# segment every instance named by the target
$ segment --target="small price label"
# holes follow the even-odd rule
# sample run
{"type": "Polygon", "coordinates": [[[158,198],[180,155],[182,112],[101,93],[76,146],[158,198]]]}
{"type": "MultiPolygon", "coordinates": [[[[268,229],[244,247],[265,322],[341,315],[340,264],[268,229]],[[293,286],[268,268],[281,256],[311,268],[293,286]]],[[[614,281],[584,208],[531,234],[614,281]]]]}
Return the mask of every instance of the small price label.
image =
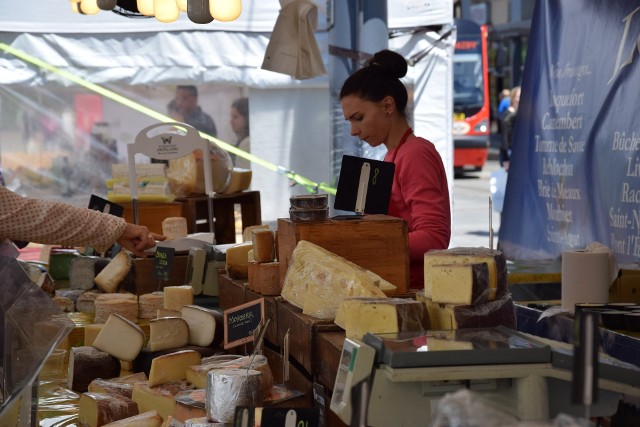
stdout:
{"type": "Polygon", "coordinates": [[[154,271],[157,278],[161,281],[169,281],[169,274],[171,270],[172,266],[175,249],[166,247],[156,247],[154,271]]]}

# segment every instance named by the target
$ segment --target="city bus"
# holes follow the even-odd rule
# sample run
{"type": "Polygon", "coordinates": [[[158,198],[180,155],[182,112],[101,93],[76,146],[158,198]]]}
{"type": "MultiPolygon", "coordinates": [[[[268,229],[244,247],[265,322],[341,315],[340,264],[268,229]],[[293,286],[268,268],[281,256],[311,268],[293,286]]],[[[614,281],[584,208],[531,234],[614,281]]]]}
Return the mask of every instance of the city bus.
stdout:
{"type": "Polygon", "coordinates": [[[490,127],[490,102],[488,78],[487,31],[487,26],[481,26],[472,21],[463,19],[456,19],[457,36],[453,61],[454,72],[453,107],[454,170],[457,176],[467,171],[481,171],[487,159],[489,147],[490,127]]]}

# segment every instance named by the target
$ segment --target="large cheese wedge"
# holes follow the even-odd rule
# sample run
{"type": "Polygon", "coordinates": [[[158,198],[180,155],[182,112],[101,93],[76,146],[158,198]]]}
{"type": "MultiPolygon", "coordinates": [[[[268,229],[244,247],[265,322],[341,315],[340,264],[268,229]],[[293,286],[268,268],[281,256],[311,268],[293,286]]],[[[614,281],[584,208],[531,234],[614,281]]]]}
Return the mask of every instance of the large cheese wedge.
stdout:
{"type": "Polygon", "coordinates": [[[189,285],[183,285],[181,286],[168,286],[164,287],[164,309],[180,311],[183,305],[188,305],[193,304],[194,300],[193,288],[189,285]]]}
{"type": "Polygon", "coordinates": [[[507,294],[507,272],[506,259],[501,251],[478,247],[457,247],[444,250],[433,250],[424,254],[424,281],[425,285],[424,292],[425,297],[432,298],[433,281],[431,273],[434,265],[458,264],[466,264],[487,263],[489,278],[489,291],[488,300],[492,301],[507,294]]]}
{"type": "Polygon", "coordinates": [[[428,319],[424,304],[418,301],[407,299],[393,298],[395,299],[361,300],[354,307],[345,309],[344,327],[346,337],[361,339],[367,333],[395,333],[407,331],[428,330],[428,319]]]}
{"type": "Polygon", "coordinates": [[[184,305],[181,310],[181,316],[188,325],[188,344],[200,346],[219,345],[224,339],[224,321],[222,313],[217,311],[194,305],[184,305]]]}
{"type": "Polygon", "coordinates": [[[183,319],[179,317],[162,317],[164,318],[153,319],[149,321],[150,330],[149,333],[149,341],[148,346],[151,351],[158,351],[168,349],[183,347],[188,344],[189,338],[189,327],[187,322],[183,319]]]}
{"type": "Polygon", "coordinates": [[[186,371],[187,367],[201,363],[201,355],[197,351],[191,350],[183,350],[153,358],[149,376],[149,386],[153,387],[157,385],[184,380],[186,379],[186,371]]]}
{"type": "Polygon", "coordinates": [[[137,403],[140,412],[146,412],[155,410],[165,421],[174,411],[176,404],[174,396],[180,392],[193,388],[188,386],[186,382],[175,382],[156,386],[158,387],[151,387],[146,383],[138,383],[134,384],[132,395],[132,400],[137,403]]]}
{"type": "Polygon", "coordinates": [[[423,298],[426,305],[430,323],[430,329],[435,330],[465,329],[470,328],[482,328],[504,326],[513,329],[517,328],[515,310],[511,297],[507,295],[497,300],[475,306],[465,305],[443,304],[433,302],[431,299],[423,298]]]}
{"type": "Polygon", "coordinates": [[[124,252],[119,252],[95,278],[95,284],[101,291],[109,293],[116,292],[131,269],[133,264],[131,257],[124,252]]]}
{"type": "Polygon", "coordinates": [[[79,403],[79,416],[80,424],[85,427],[99,427],[111,422],[123,419],[134,415],[138,415],[138,405],[131,399],[118,395],[88,392],[81,395],[79,403]]]}
{"type": "Polygon", "coordinates": [[[112,314],[108,319],[93,343],[93,347],[106,352],[121,360],[128,361],[134,360],[144,346],[147,337],[141,328],[131,321],[118,314],[112,314]]]}
{"type": "Polygon", "coordinates": [[[119,360],[108,353],[89,346],[83,346],[81,347],[72,347],[69,357],[67,380],[67,387],[72,390],[80,392],[84,392],[88,390],[88,386],[95,378],[105,378],[105,379],[117,377],[120,373],[120,364],[119,360]]]}
{"type": "Polygon", "coordinates": [[[483,304],[489,301],[490,288],[489,287],[489,270],[487,264],[483,262],[474,264],[456,264],[432,265],[430,271],[432,291],[432,301],[440,303],[445,303],[469,305],[483,304]]]}
{"type": "Polygon", "coordinates": [[[248,252],[253,249],[253,242],[244,242],[233,246],[226,249],[226,270],[230,278],[235,279],[248,279],[248,252]]]}
{"type": "Polygon", "coordinates": [[[365,269],[319,246],[304,240],[300,240],[293,251],[291,261],[283,285],[282,296],[295,305],[303,309],[303,313],[316,317],[326,319],[334,319],[339,305],[344,298],[354,296],[363,296],[384,297],[385,295],[378,287],[365,269]]]}
{"type": "Polygon", "coordinates": [[[156,410],[146,412],[130,417],[104,425],[103,427],[162,427],[163,419],[157,412],[156,410]]]}

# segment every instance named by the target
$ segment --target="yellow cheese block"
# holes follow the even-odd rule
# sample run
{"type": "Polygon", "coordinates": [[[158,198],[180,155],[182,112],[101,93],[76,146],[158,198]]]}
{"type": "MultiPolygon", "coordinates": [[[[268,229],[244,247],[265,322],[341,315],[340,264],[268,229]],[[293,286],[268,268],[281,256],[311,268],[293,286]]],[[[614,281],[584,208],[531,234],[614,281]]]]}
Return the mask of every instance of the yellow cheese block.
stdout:
{"type": "Polygon", "coordinates": [[[229,184],[222,194],[229,194],[244,191],[250,187],[252,178],[252,172],[250,169],[246,169],[238,168],[234,167],[230,175],[230,180],[229,184]]]}
{"type": "Polygon", "coordinates": [[[482,304],[489,301],[490,288],[489,285],[489,271],[487,263],[466,264],[456,264],[434,265],[430,269],[432,292],[432,299],[434,302],[455,304],[472,305],[482,304]]]}
{"type": "Polygon", "coordinates": [[[176,404],[174,396],[180,392],[191,389],[185,382],[175,382],[156,386],[158,387],[150,387],[148,383],[136,383],[133,388],[132,395],[132,400],[138,404],[138,408],[141,413],[155,410],[165,421],[174,411],[176,404]]]}
{"type": "Polygon", "coordinates": [[[428,326],[428,322],[424,304],[418,301],[407,299],[393,298],[395,299],[384,299],[370,300],[362,299],[352,307],[345,309],[344,326],[346,337],[360,339],[367,333],[372,333],[376,334],[426,330],[428,326]]]}
{"type": "Polygon", "coordinates": [[[158,351],[168,349],[185,347],[188,343],[189,339],[189,327],[186,321],[179,317],[162,317],[164,318],[153,319],[149,321],[150,331],[150,336],[148,346],[151,351],[158,351]]]}
{"type": "Polygon", "coordinates": [[[164,287],[164,308],[166,309],[180,311],[183,305],[189,305],[193,304],[194,300],[193,288],[187,284],[182,286],[168,286],[164,287]]]}
{"type": "Polygon", "coordinates": [[[282,296],[295,305],[303,309],[303,313],[320,318],[333,320],[340,304],[345,297],[357,296],[386,297],[376,284],[371,275],[367,274],[367,270],[319,246],[304,240],[300,240],[293,251],[291,261],[283,285],[282,296]]]}
{"type": "Polygon", "coordinates": [[[226,253],[226,269],[230,278],[235,279],[248,279],[248,252],[253,249],[253,242],[244,242],[227,248],[226,253]]]}
{"type": "Polygon", "coordinates": [[[149,376],[149,385],[152,387],[163,384],[172,382],[181,381],[186,379],[186,371],[189,366],[196,365],[201,363],[201,355],[197,351],[191,350],[182,350],[176,352],[156,357],[152,360],[149,376]]]}
{"type": "Polygon", "coordinates": [[[109,293],[117,292],[119,287],[131,269],[133,264],[131,257],[124,252],[119,252],[95,278],[96,285],[101,291],[109,293]]]}
{"type": "Polygon", "coordinates": [[[91,346],[95,340],[95,339],[104,326],[104,322],[99,324],[89,324],[84,327],[84,346],[91,346]]]}

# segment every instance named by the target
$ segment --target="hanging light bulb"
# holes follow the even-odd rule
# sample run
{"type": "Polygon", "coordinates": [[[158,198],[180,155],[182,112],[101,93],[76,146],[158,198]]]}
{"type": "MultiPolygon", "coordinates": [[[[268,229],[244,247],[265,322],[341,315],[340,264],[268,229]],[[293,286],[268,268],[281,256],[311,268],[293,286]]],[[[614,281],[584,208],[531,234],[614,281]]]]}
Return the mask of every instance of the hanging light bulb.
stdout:
{"type": "Polygon", "coordinates": [[[97,0],[97,5],[99,9],[103,10],[110,11],[114,9],[117,3],[117,0],[97,0]]]}
{"type": "Polygon", "coordinates": [[[83,14],[90,15],[97,14],[100,10],[97,4],[97,0],[81,0],[80,5],[80,9],[83,14]]]}
{"type": "Polygon", "coordinates": [[[214,19],[225,22],[234,20],[238,18],[241,14],[242,8],[241,0],[209,0],[210,10],[211,15],[214,19]]]}
{"type": "Polygon", "coordinates": [[[207,24],[213,21],[213,17],[211,15],[208,0],[187,0],[187,9],[188,18],[193,22],[199,24],[207,24]]]}
{"type": "Polygon", "coordinates": [[[137,6],[139,11],[142,15],[149,16],[154,16],[154,0],[137,0],[137,6]]]}
{"type": "Polygon", "coordinates": [[[180,11],[186,13],[188,9],[187,2],[187,0],[176,0],[176,3],[180,11]]]}
{"type": "Polygon", "coordinates": [[[175,0],[154,0],[153,4],[156,20],[167,23],[176,21],[179,17],[180,11],[175,0]]]}

